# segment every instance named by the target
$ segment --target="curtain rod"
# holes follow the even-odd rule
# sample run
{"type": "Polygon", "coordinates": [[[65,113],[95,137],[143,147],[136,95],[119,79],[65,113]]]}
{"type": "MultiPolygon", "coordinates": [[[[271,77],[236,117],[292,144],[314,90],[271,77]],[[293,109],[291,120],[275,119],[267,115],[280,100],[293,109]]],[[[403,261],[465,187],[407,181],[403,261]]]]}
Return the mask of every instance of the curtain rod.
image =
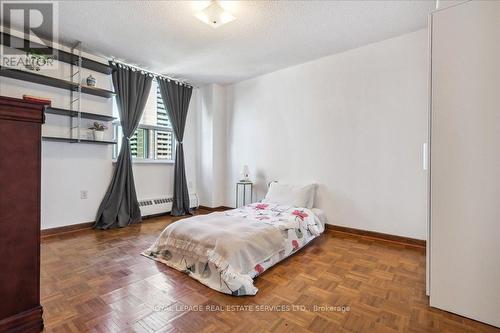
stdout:
{"type": "Polygon", "coordinates": [[[157,73],[150,70],[145,69],[138,66],[125,63],[114,58],[112,58],[111,62],[117,65],[120,65],[129,68],[144,72],[156,78],[167,79],[165,80],[171,81],[194,88],[195,87],[191,84],[180,79],[173,78],[166,75],[157,73]]]}

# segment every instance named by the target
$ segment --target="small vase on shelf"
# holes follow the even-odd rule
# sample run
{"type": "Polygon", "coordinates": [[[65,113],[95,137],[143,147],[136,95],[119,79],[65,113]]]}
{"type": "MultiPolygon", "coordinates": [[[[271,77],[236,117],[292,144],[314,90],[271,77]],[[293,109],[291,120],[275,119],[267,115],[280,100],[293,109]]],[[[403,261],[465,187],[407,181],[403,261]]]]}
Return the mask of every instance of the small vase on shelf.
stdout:
{"type": "Polygon", "coordinates": [[[91,130],[93,134],[93,140],[98,141],[103,141],[104,136],[104,132],[107,128],[107,126],[103,123],[98,122],[94,122],[92,127],[89,127],[89,130],[91,130]]]}
{"type": "Polygon", "coordinates": [[[94,140],[99,141],[103,141],[104,135],[104,131],[94,130],[93,132],[93,136],[94,140]]]}
{"type": "Polygon", "coordinates": [[[96,79],[91,75],[89,75],[86,80],[86,82],[87,86],[91,87],[95,87],[96,85],[96,79]]]}

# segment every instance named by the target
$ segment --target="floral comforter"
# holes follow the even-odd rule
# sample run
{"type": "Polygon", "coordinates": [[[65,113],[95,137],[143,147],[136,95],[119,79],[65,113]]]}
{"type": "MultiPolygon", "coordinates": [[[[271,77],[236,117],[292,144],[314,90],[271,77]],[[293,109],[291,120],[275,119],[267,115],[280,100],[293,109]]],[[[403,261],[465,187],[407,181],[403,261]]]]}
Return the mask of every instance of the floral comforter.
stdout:
{"type": "MultiPolygon", "coordinates": [[[[169,227],[169,225],[155,243],[148,249],[141,254],[188,274],[193,278],[213,289],[224,293],[238,296],[247,295],[255,295],[258,290],[253,284],[253,279],[275,264],[291,255],[304,246],[324,231],[324,226],[315,213],[309,209],[293,207],[267,203],[256,203],[236,209],[226,211],[220,215],[219,219],[232,219],[236,220],[247,219],[252,223],[259,222],[278,229],[282,238],[279,243],[279,251],[273,251],[263,260],[242,271],[239,267],[233,267],[230,262],[222,261],[210,250],[204,255],[200,255],[200,252],[194,253],[177,248],[163,236],[169,227]]],[[[181,220],[175,223],[182,223],[187,220],[181,220]]],[[[220,213],[212,213],[213,217],[220,213]]]]}

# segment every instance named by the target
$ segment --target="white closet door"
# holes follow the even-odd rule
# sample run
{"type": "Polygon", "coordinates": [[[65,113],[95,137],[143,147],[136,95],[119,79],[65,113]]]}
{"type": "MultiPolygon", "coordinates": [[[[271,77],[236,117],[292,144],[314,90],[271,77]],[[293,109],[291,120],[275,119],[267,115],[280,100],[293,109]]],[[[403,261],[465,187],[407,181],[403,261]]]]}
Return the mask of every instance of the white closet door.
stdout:
{"type": "Polygon", "coordinates": [[[431,194],[430,300],[431,306],[439,308],[500,327],[500,1],[473,1],[432,13],[432,106],[431,129],[431,194]]]}

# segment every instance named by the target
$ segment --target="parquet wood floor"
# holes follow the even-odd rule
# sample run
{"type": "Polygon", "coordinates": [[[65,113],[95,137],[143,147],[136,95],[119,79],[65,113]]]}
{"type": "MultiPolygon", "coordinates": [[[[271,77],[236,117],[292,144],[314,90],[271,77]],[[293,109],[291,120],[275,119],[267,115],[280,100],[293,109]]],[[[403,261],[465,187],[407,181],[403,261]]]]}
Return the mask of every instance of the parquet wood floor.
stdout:
{"type": "Polygon", "coordinates": [[[218,293],[177,271],[138,254],[154,241],[164,227],[174,219],[162,216],[128,228],[106,231],[86,230],[49,237],[42,240],[41,277],[41,294],[46,332],[315,332],[500,332],[499,329],[442,311],[430,308],[425,293],[425,254],[423,250],[357,236],[328,231],[299,252],[257,278],[256,285],[260,290],[256,296],[234,297],[218,293]],[[313,308],[324,305],[349,307],[342,309],[313,308]],[[255,311],[239,311],[251,307],[255,311]],[[263,311],[266,307],[275,311],[263,311]],[[292,311],[279,311],[288,308],[292,311]]]}

